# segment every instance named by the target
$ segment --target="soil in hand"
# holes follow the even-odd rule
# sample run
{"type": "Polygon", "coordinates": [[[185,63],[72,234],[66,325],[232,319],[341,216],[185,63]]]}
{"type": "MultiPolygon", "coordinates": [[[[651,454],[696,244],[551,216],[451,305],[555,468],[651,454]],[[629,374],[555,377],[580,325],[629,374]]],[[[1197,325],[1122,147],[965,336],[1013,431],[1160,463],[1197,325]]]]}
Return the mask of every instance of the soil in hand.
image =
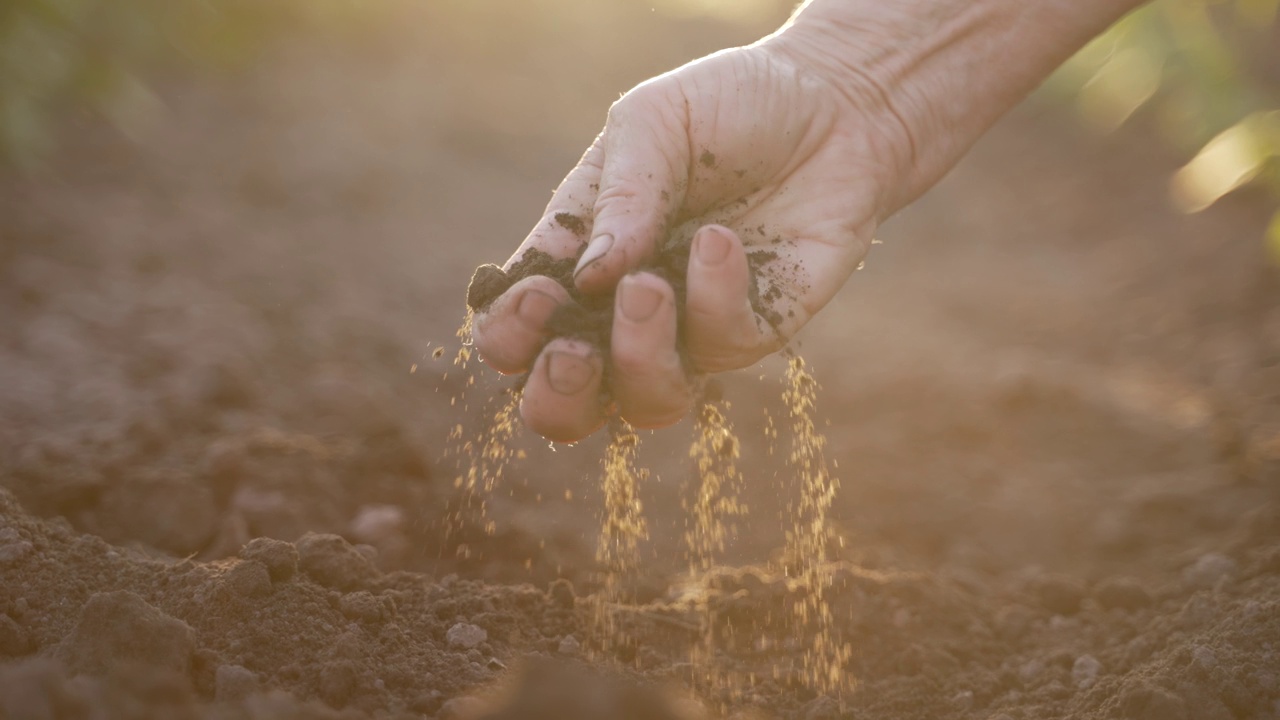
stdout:
{"type": "MultiPolygon", "coordinates": [[[[547,324],[548,337],[568,337],[586,340],[607,353],[610,344],[615,293],[585,294],[574,285],[574,271],[579,258],[586,248],[585,243],[574,257],[557,259],[540,250],[530,249],[507,271],[494,264],[481,265],[474,272],[467,291],[467,305],[472,312],[483,312],[503,293],[521,279],[534,275],[544,275],[556,281],[568,291],[573,303],[561,306],[547,324]]],[[[687,296],[687,272],[696,223],[685,223],[670,234],[652,260],[639,269],[659,276],[673,287],[678,307],[683,307],[687,296]]],[[[759,271],[763,266],[778,259],[776,251],[758,249],[748,253],[748,263],[753,277],[749,285],[750,300],[760,322],[777,327],[782,317],[770,302],[782,296],[782,290],[759,271]],[[765,287],[762,293],[758,279],[763,277],[765,287]]],[[[567,229],[583,228],[586,221],[575,215],[560,213],[555,216],[556,222],[567,229]]],[[[682,312],[678,318],[680,346],[684,347],[684,320],[682,312]]]]}

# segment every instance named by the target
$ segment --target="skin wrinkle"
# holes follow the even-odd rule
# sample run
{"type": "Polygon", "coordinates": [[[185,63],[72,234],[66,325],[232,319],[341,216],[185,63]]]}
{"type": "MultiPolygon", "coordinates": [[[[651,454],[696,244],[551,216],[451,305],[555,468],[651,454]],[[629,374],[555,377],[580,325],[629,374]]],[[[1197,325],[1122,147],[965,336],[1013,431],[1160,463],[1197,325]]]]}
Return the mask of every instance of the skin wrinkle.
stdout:
{"type": "MultiPolygon", "coordinates": [[[[822,140],[829,139],[835,126],[835,113],[823,98],[824,106],[822,112],[812,114],[805,120],[801,138],[796,145],[798,151],[792,154],[791,161],[779,171],[780,178],[771,184],[781,192],[793,176],[812,159],[822,147],[822,140]],[[820,130],[815,129],[820,115],[825,122],[825,126],[820,130]],[[815,132],[821,139],[814,139],[815,132]]],[[[770,71],[774,71],[772,61],[767,55],[766,66],[770,71]]],[[[793,67],[792,69],[799,77],[799,82],[805,82],[805,78],[793,67]]]]}
{"type": "Polygon", "coordinates": [[[694,146],[696,133],[692,130],[690,118],[690,96],[698,97],[698,88],[695,80],[691,93],[680,78],[676,77],[675,82],[680,94],[685,114],[685,121],[687,144],[687,155],[683,174],[685,178],[685,191],[678,206],[673,211],[668,219],[669,226],[688,211],[685,204],[692,192],[694,185],[697,160],[700,154],[694,146]]]}
{"type": "MultiPolygon", "coordinates": [[[[858,159],[882,167],[895,168],[899,173],[904,165],[910,167],[910,159],[905,161],[898,159],[886,162],[881,158],[885,156],[897,158],[900,154],[889,149],[895,146],[894,141],[887,137],[887,133],[872,131],[879,129],[880,123],[876,123],[876,116],[882,114],[887,115],[891,124],[897,127],[902,137],[914,148],[915,140],[910,134],[903,116],[884,105],[888,96],[885,89],[873,90],[869,96],[865,89],[847,88],[806,67],[803,56],[787,43],[777,46],[800,79],[814,84],[817,89],[828,89],[841,97],[852,111],[867,116],[867,121],[863,130],[868,138],[880,138],[880,142],[868,148],[868,154],[858,159]],[[875,98],[877,93],[881,99],[878,103],[875,98]]],[[[876,208],[886,208],[889,204],[884,198],[890,191],[891,183],[881,178],[878,183],[876,208]]],[[[908,155],[909,159],[917,153],[913,148],[908,155]]],[[[890,170],[887,177],[893,177],[895,170],[890,170]]],[[[865,75],[859,69],[857,75],[865,75]]]]}
{"type": "MultiPolygon", "coordinates": [[[[679,104],[684,110],[681,117],[670,117],[671,113],[663,111],[674,106],[665,95],[672,92],[665,87],[669,81],[663,76],[641,86],[615,103],[610,112],[619,127],[625,128],[629,132],[643,131],[649,134],[649,147],[665,147],[664,137],[689,136],[690,120],[687,97],[679,104]],[[636,122],[637,117],[651,120],[655,113],[660,123],[636,122]],[[649,94],[659,95],[657,99],[650,99],[649,94]]],[[[626,198],[632,200],[643,195],[637,189],[647,183],[658,183],[660,178],[613,178],[608,188],[603,188],[597,197],[594,212],[599,214],[602,204],[607,204],[617,189],[630,186],[633,193],[626,198]]],[[[683,199],[677,186],[675,195],[669,192],[666,200],[658,193],[651,200],[663,206],[663,227],[669,226],[683,199]]],[[[669,178],[673,181],[680,176],[676,169],[685,164],[678,158],[669,157],[664,153],[662,158],[669,178]]],[[[643,259],[652,254],[657,238],[642,249],[643,259]]],[[[608,151],[616,153],[634,152],[634,150],[610,147],[608,151]]]]}
{"type": "Polygon", "coordinates": [[[896,178],[902,190],[886,204],[883,218],[913,200],[935,183],[990,126],[1078,47],[1141,2],[1137,0],[901,0],[855,14],[856,3],[811,1],[799,9],[778,37],[792,36],[802,42],[793,50],[824,65],[838,88],[840,78],[852,77],[890,91],[887,104],[904,123],[916,159],[896,178]],[[1008,57],[1020,58],[1018,64],[1005,62],[1008,57]]]}

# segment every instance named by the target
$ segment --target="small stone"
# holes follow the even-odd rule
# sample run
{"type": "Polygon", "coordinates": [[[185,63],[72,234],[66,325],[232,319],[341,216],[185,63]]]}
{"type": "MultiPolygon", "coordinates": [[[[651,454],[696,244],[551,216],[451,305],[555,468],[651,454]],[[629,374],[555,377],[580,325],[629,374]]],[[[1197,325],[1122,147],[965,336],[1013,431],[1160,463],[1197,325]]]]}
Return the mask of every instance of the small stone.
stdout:
{"type": "Polygon", "coordinates": [[[239,597],[262,597],[270,594],[272,585],[267,567],[258,561],[252,560],[242,560],[233,567],[222,577],[222,587],[227,591],[239,597]]]}
{"type": "Polygon", "coordinates": [[[324,586],[344,591],[354,590],[376,577],[378,571],[365,555],[338,535],[307,533],[297,542],[300,569],[315,581],[324,586]]]}
{"type": "Polygon", "coordinates": [[[1130,578],[1112,578],[1098,585],[1094,592],[1095,599],[1103,609],[1120,609],[1132,611],[1149,606],[1153,600],[1145,588],[1135,580],[1130,578]]]}
{"type": "Polygon", "coordinates": [[[805,705],[801,712],[802,720],[838,720],[841,713],[840,702],[826,695],[822,695],[815,698],[805,705]]]}
{"type": "Polygon", "coordinates": [[[215,675],[215,702],[234,702],[239,701],[253,694],[259,690],[259,681],[257,675],[251,671],[239,665],[222,665],[217,668],[215,675]]]}
{"type": "Polygon", "coordinates": [[[74,672],[101,675],[123,664],[135,663],[176,670],[183,674],[189,673],[195,645],[195,634],[191,627],[148,604],[137,594],[127,591],[95,593],[86,603],[75,626],[59,647],[59,658],[74,672]]]}
{"type": "Polygon", "coordinates": [[[1091,655],[1082,655],[1075,660],[1072,667],[1072,678],[1078,688],[1084,689],[1093,685],[1101,669],[1101,664],[1096,658],[1091,655]]]}
{"type": "Polygon", "coordinates": [[[0,614],[0,655],[10,656],[10,657],[26,655],[32,650],[30,639],[27,633],[16,621],[6,614],[0,614]]]}
{"type": "Polygon", "coordinates": [[[563,609],[571,609],[575,606],[576,598],[574,588],[571,582],[565,579],[557,579],[550,584],[548,591],[548,597],[553,606],[563,609]]]}
{"type": "Polygon", "coordinates": [[[575,656],[581,652],[581,643],[571,634],[565,636],[560,642],[557,648],[557,652],[562,655],[575,656]]]}
{"type": "Polygon", "coordinates": [[[1237,569],[1237,563],[1231,558],[1219,553],[1207,553],[1198,558],[1194,563],[1183,570],[1182,575],[1183,582],[1188,588],[1197,589],[1213,589],[1219,582],[1228,580],[1236,575],[1237,569]]]}
{"type": "Polygon", "coordinates": [[[1218,663],[1215,653],[1208,647],[1201,645],[1197,645],[1192,650],[1192,659],[1194,663],[1204,670],[1212,670],[1218,663]]]}
{"type": "Polygon", "coordinates": [[[487,639],[487,632],[481,627],[467,623],[458,623],[448,629],[446,636],[446,640],[451,647],[469,649],[474,648],[487,639]]]}
{"type": "Polygon", "coordinates": [[[260,561],[267,569],[272,582],[283,582],[289,580],[296,572],[298,565],[299,553],[293,544],[271,538],[260,537],[252,540],[241,549],[239,555],[242,559],[260,561]]]}

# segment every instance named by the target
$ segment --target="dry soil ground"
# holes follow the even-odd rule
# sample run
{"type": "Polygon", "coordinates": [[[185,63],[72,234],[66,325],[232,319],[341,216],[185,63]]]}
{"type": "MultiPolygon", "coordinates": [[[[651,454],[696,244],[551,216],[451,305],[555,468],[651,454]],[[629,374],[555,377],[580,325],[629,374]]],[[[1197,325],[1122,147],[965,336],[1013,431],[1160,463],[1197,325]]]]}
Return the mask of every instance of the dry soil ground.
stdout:
{"type": "MultiPolygon", "coordinates": [[[[0,717],[454,717],[530,658],[587,653],[593,644],[580,599],[592,591],[600,439],[556,450],[522,436],[526,455],[487,504],[491,533],[472,513],[450,534],[447,519],[461,507],[446,438],[454,424],[476,434],[501,383],[487,374],[455,405],[467,377],[449,366],[470,268],[508,255],[620,90],[700,53],[751,39],[764,28],[665,18],[640,7],[554,4],[438,3],[342,38],[318,34],[287,43],[240,76],[162,83],[163,118],[130,142],[90,119],[68,121],[64,149],[43,174],[0,177],[0,717]]],[[[1166,208],[1165,180],[1177,161],[1138,130],[1099,140],[1041,101],[1005,120],[944,183],[885,228],[868,264],[800,340],[824,388],[818,408],[843,485],[834,510],[832,601],[859,688],[841,702],[814,696],[785,670],[797,642],[780,623],[790,591],[764,569],[776,556],[795,483],[763,437],[765,409],[780,414],[777,362],[725,379],[744,450],[750,510],[724,556],[728,569],[696,590],[712,598],[726,649],[719,666],[758,678],[736,693],[697,691],[702,706],[746,717],[1195,720],[1280,718],[1280,277],[1263,255],[1264,197],[1234,196],[1203,215],[1182,218],[1166,208]]],[[[645,607],[618,611],[634,639],[615,653],[640,676],[681,687],[699,617],[686,612],[681,540],[689,426],[644,436],[640,459],[655,475],[642,491],[652,534],[631,593],[645,607]]],[[[643,718],[641,703],[620,689],[612,698],[643,718]]],[[[582,697],[572,677],[550,695],[582,697]]]]}

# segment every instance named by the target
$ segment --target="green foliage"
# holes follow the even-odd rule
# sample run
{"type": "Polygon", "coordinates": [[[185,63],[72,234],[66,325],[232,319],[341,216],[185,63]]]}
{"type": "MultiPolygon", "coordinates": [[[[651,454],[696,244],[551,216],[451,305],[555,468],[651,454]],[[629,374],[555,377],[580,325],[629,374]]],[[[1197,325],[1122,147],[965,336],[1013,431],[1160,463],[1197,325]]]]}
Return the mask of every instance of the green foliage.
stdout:
{"type": "Polygon", "coordinates": [[[156,72],[178,66],[203,69],[231,69],[250,63],[271,39],[292,25],[324,17],[337,9],[357,6],[356,0],[5,0],[0,3],[0,157],[25,167],[37,163],[55,143],[52,121],[60,111],[86,109],[101,114],[128,135],[137,133],[158,104],[146,80],[156,72]]]}
{"type": "MultiPolygon", "coordinates": [[[[1187,164],[1170,181],[1173,204],[1188,213],[1205,209],[1228,193],[1245,186],[1268,187],[1280,206],[1280,72],[1280,0],[1159,0],[1130,15],[1071,59],[1050,84],[1070,92],[1083,121],[1104,131],[1114,131],[1135,114],[1143,114],[1166,140],[1188,157],[1187,164]]],[[[1269,242],[1280,258],[1280,211],[1269,231],[1269,242]]]]}

